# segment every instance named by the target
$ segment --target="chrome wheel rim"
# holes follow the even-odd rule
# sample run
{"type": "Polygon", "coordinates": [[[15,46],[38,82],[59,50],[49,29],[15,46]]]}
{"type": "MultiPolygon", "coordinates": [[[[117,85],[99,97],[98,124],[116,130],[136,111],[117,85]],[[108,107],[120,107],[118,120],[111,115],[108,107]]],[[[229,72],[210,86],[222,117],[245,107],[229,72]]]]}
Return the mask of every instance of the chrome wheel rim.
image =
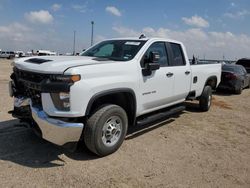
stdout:
{"type": "Polygon", "coordinates": [[[211,100],[212,98],[210,94],[208,97],[208,106],[209,108],[211,104],[211,100]]]}
{"type": "Polygon", "coordinates": [[[122,128],[122,121],[120,117],[116,116],[111,116],[113,117],[108,118],[103,127],[102,132],[102,141],[105,146],[110,147],[114,146],[119,140],[121,136],[122,128]]]}

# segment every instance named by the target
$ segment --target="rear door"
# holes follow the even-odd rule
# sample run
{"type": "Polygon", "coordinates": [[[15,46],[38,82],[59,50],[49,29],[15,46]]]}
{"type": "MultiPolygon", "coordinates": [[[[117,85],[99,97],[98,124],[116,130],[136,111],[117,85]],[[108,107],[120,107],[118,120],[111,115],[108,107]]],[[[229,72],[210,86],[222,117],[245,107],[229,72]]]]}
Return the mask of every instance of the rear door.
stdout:
{"type": "Polygon", "coordinates": [[[188,62],[186,62],[186,61],[182,47],[180,44],[167,42],[166,44],[168,52],[170,58],[169,63],[169,72],[173,73],[175,78],[174,81],[174,92],[175,100],[185,100],[188,95],[190,91],[191,85],[191,68],[188,62]]]}

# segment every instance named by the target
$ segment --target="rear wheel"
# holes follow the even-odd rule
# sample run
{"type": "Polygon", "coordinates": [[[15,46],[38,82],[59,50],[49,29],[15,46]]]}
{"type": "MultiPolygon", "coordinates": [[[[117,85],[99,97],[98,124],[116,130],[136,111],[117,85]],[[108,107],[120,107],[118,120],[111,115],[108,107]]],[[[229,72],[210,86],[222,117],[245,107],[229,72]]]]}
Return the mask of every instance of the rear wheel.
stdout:
{"type": "Polygon", "coordinates": [[[211,105],[212,99],[212,90],[211,86],[205,86],[199,100],[199,106],[201,111],[205,111],[204,112],[209,110],[211,105]]]}
{"type": "Polygon", "coordinates": [[[245,87],[249,89],[250,87],[250,79],[249,77],[248,85],[249,86],[245,87]]]}
{"type": "Polygon", "coordinates": [[[237,88],[235,88],[235,94],[241,94],[242,92],[242,86],[241,85],[237,88]]]}
{"type": "Polygon", "coordinates": [[[84,139],[85,143],[89,150],[95,153],[100,156],[105,156],[110,154],[114,152],[119,149],[119,148],[123,142],[127,132],[128,122],[127,115],[125,111],[119,106],[115,105],[106,105],[100,109],[95,112],[88,120],[84,132],[84,139]]]}

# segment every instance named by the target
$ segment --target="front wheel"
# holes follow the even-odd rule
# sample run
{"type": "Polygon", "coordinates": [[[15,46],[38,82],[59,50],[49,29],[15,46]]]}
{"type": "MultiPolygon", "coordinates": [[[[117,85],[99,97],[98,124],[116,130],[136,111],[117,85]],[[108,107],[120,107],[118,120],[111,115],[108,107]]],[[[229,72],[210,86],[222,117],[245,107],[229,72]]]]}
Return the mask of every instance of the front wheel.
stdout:
{"type": "Polygon", "coordinates": [[[115,105],[107,105],[97,110],[88,120],[84,132],[84,140],[86,145],[89,150],[95,153],[100,156],[105,156],[110,154],[114,152],[119,149],[125,138],[127,132],[128,122],[127,115],[125,111],[119,106],[115,105]]]}
{"type": "Polygon", "coordinates": [[[199,106],[201,111],[205,111],[204,112],[209,110],[211,105],[212,99],[212,90],[211,86],[205,86],[199,100],[199,106]]]}

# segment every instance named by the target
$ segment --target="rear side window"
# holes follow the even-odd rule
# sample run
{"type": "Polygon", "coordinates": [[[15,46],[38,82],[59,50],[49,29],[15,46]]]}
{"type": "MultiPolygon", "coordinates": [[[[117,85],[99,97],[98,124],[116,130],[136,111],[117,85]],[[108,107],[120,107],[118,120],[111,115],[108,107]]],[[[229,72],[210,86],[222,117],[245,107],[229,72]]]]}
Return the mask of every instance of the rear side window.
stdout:
{"type": "Polygon", "coordinates": [[[242,66],[242,70],[245,75],[247,72],[245,68],[243,67],[242,66]]]}
{"type": "Polygon", "coordinates": [[[169,43],[170,45],[170,50],[172,54],[172,60],[170,64],[172,66],[182,66],[186,65],[186,64],[183,53],[182,48],[180,44],[173,43],[169,43]]]}
{"type": "Polygon", "coordinates": [[[243,66],[239,65],[238,65],[243,75],[247,73],[245,68],[243,66]]]}
{"type": "Polygon", "coordinates": [[[231,72],[242,75],[243,73],[244,75],[242,67],[237,65],[225,65],[222,67],[222,71],[226,71],[231,72]]]}
{"type": "Polygon", "coordinates": [[[234,72],[240,75],[244,74],[243,73],[243,72],[240,66],[236,66],[238,67],[234,67],[234,72]]]}
{"type": "Polygon", "coordinates": [[[224,71],[234,72],[234,68],[230,66],[223,66],[222,69],[224,71]]]}

